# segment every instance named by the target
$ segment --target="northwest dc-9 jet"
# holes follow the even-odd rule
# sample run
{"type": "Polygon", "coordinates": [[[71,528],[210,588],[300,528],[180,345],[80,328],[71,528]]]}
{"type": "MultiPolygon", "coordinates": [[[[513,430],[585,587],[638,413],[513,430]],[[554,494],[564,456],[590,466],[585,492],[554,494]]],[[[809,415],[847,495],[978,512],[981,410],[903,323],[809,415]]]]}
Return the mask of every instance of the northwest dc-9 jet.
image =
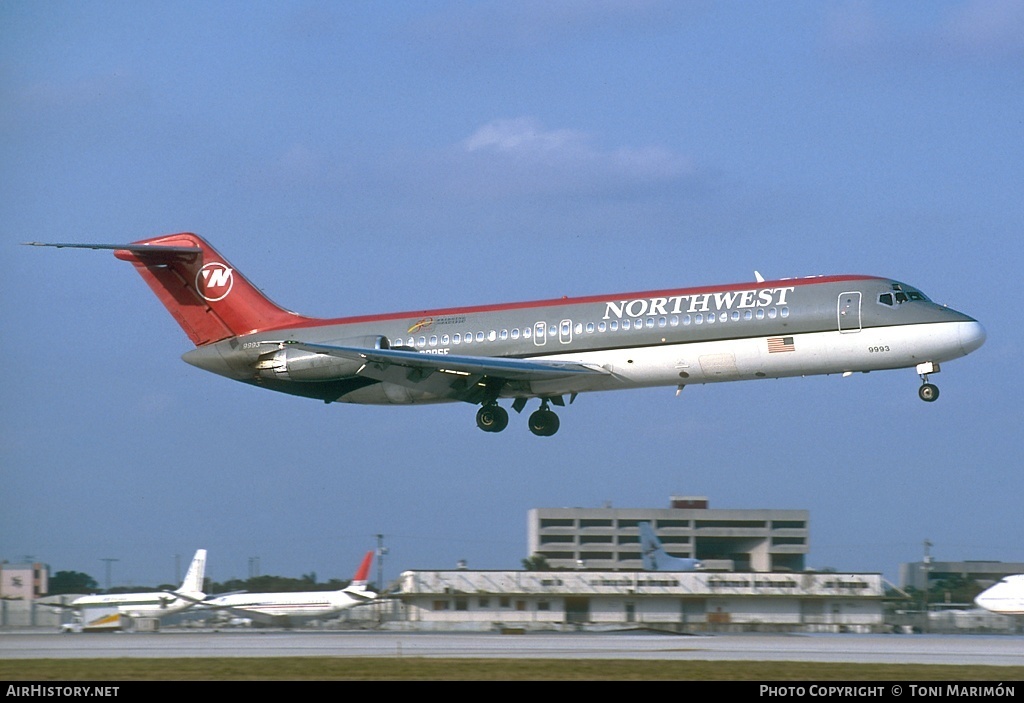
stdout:
{"type": "Polygon", "coordinates": [[[933,302],[915,287],[880,276],[840,275],[764,280],[747,283],[322,319],[302,316],[273,304],[202,238],[184,232],[123,244],[31,244],[45,246],[107,249],[132,264],[196,346],[181,357],[196,367],[259,387],[331,403],[403,405],[459,401],[477,405],[476,425],[486,432],[501,432],[510,418],[500,401],[508,398],[518,414],[535,398],[540,403],[527,420],[532,434],[551,437],[559,428],[559,417],[550,409],[587,392],[663,386],[685,387],[692,384],[914,368],[920,377],[919,398],[935,402],[940,391],[928,378],[945,362],[964,356],[983,345],[986,331],[974,318],[933,302]]]}

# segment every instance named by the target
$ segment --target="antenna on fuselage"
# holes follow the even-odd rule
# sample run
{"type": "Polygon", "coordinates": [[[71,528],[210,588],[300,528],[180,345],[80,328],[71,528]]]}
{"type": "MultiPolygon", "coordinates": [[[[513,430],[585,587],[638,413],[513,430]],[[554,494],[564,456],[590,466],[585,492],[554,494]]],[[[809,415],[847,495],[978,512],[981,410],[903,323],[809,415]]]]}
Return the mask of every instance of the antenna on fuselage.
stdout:
{"type": "Polygon", "coordinates": [[[763,283],[765,279],[763,277],[756,269],[754,272],[755,278],[758,283],[763,283]]]}

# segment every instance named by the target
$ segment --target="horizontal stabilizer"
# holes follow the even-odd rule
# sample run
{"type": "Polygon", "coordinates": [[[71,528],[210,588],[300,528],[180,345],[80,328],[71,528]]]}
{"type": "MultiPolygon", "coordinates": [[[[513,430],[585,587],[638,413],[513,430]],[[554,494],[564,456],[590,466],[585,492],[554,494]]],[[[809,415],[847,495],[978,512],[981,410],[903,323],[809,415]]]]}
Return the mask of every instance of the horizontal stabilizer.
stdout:
{"type": "Polygon", "coordinates": [[[95,244],[26,242],[25,245],[34,246],[45,246],[59,248],[75,248],[101,250],[128,251],[149,263],[180,261],[192,262],[203,253],[199,247],[134,244],[95,244]]]}

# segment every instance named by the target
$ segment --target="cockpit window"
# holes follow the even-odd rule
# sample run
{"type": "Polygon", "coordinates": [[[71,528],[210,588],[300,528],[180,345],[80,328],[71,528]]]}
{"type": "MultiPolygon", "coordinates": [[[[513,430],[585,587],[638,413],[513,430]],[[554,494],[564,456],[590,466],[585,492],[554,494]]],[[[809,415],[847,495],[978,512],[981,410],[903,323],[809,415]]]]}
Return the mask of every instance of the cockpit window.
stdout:
{"type": "Polygon", "coordinates": [[[930,301],[927,297],[919,291],[908,288],[895,282],[892,286],[892,292],[881,293],[878,298],[879,303],[888,306],[900,305],[912,301],[930,301]]]}

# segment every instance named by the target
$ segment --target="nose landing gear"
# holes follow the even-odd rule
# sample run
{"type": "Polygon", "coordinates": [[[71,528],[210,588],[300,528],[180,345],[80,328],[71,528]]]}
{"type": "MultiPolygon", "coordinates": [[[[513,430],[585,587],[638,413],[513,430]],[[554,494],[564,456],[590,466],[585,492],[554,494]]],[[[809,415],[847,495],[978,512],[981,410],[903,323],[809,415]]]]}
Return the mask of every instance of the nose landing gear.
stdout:
{"type": "Polygon", "coordinates": [[[939,396],[939,390],[937,386],[929,382],[928,375],[931,373],[938,373],[940,370],[939,364],[932,362],[925,362],[915,367],[919,375],[922,380],[922,384],[919,389],[919,396],[923,401],[930,402],[934,402],[939,396]]]}
{"type": "Polygon", "coordinates": [[[919,389],[919,396],[923,401],[932,402],[938,398],[939,394],[939,390],[937,386],[927,382],[927,378],[925,375],[924,379],[925,383],[922,384],[919,389]]]}

